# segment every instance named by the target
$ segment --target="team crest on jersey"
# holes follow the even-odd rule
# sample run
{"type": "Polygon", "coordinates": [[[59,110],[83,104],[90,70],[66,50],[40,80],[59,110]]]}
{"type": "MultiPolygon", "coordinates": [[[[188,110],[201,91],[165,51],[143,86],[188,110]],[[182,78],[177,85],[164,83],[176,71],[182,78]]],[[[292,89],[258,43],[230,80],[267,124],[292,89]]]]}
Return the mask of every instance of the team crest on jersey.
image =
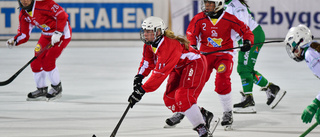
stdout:
{"type": "Polygon", "coordinates": [[[50,30],[50,27],[45,24],[40,25],[41,28],[40,29],[44,30],[42,31],[46,31],[50,30]]]}
{"type": "MultiPolygon", "coordinates": [[[[218,35],[218,33],[214,30],[212,30],[211,33],[212,33],[211,36],[213,37],[217,37],[218,35]]],[[[213,26],[212,29],[214,29],[213,26]]]]}
{"type": "Polygon", "coordinates": [[[38,52],[42,49],[41,48],[40,44],[36,44],[38,45],[35,47],[35,52],[38,52]]]}
{"type": "Polygon", "coordinates": [[[256,47],[255,51],[253,52],[258,53],[259,53],[259,47],[256,47]]]}
{"type": "Polygon", "coordinates": [[[209,38],[207,38],[209,45],[207,46],[212,47],[221,47],[222,43],[223,40],[220,38],[219,39],[207,37],[209,38]]]}
{"type": "Polygon", "coordinates": [[[221,63],[223,64],[220,64],[217,70],[218,73],[222,73],[225,72],[226,68],[225,64],[221,63]]]}
{"type": "Polygon", "coordinates": [[[256,79],[257,79],[256,83],[258,84],[261,80],[262,79],[262,75],[259,75],[255,74],[256,79]]]}

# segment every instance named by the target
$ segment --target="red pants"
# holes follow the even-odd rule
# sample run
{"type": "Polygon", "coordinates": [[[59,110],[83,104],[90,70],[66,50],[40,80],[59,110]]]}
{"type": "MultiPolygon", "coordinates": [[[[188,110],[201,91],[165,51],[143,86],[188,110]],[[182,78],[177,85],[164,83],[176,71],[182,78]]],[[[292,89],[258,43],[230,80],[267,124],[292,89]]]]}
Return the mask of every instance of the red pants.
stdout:
{"type": "Polygon", "coordinates": [[[206,72],[207,64],[204,56],[203,55],[201,59],[194,60],[194,61],[183,68],[178,69],[174,69],[169,75],[169,77],[167,83],[166,90],[163,97],[165,105],[173,112],[184,112],[192,106],[192,105],[197,103],[197,99],[203,88],[205,84],[206,72]]]}
{"type": "Polygon", "coordinates": [[[45,71],[49,71],[53,70],[56,66],[56,59],[59,57],[63,50],[68,44],[71,40],[71,38],[65,39],[64,40],[64,36],[61,37],[60,42],[55,43],[55,45],[50,48],[46,50],[45,50],[48,45],[51,45],[51,36],[41,35],[36,48],[35,49],[35,56],[39,56],[31,63],[31,68],[33,72],[39,72],[43,70],[45,71]]]}
{"type": "Polygon", "coordinates": [[[231,92],[231,80],[230,76],[232,72],[233,68],[233,64],[234,64],[233,60],[233,56],[229,54],[225,53],[220,53],[218,54],[212,54],[206,55],[206,58],[208,63],[208,67],[206,81],[208,81],[213,70],[214,68],[216,71],[215,86],[215,90],[218,94],[223,95],[227,94],[231,92]]]}

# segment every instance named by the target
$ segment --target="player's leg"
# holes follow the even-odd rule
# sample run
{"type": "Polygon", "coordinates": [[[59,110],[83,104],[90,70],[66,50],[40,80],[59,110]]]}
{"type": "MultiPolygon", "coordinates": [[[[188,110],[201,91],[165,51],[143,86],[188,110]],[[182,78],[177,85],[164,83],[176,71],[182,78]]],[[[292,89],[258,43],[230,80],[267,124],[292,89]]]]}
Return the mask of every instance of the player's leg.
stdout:
{"type": "Polygon", "coordinates": [[[254,107],[254,102],[252,94],[253,84],[253,75],[249,68],[242,64],[239,64],[237,67],[237,71],[240,76],[242,84],[242,91],[239,93],[241,93],[243,97],[240,103],[234,104],[234,108],[243,108],[251,106],[254,107]]]}
{"type": "Polygon", "coordinates": [[[215,90],[219,95],[220,101],[223,107],[223,111],[224,109],[221,125],[224,126],[231,126],[233,122],[232,109],[232,105],[231,86],[231,80],[230,76],[232,72],[233,64],[233,58],[231,55],[227,54],[226,55],[219,57],[219,61],[216,63],[215,68],[217,70],[216,74],[215,85],[215,90]]]}
{"type": "Polygon", "coordinates": [[[181,122],[184,117],[185,116],[183,112],[181,112],[176,103],[175,98],[175,93],[179,86],[180,82],[180,75],[174,71],[172,71],[169,75],[167,82],[166,90],[163,97],[164,102],[167,107],[168,108],[174,113],[172,117],[166,119],[166,121],[165,121],[167,125],[164,126],[164,128],[169,128],[173,127],[181,122]]]}
{"type": "Polygon", "coordinates": [[[60,43],[56,43],[53,47],[50,48],[43,59],[43,69],[47,72],[49,80],[50,80],[52,88],[49,90],[47,95],[45,96],[49,99],[52,99],[61,98],[62,88],[59,71],[56,65],[56,60],[61,54],[64,49],[69,43],[71,39],[70,38],[68,39],[62,39],[60,43]]]}
{"type": "MultiPolygon", "coordinates": [[[[261,74],[255,70],[254,71],[255,76],[254,79],[255,84],[256,84],[261,87],[263,91],[266,91],[267,97],[267,103],[265,104],[269,105],[272,104],[276,97],[279,99],[277,99],[279,102],[285,93],[285,91],[281,92],[284,94],[277,96],[278,92],[280,91],[280,87],[270,82],[269,84],[268,81],[262,74],[261,74]]],[[[263,30],[261,26],[260,25],[252,31],[255,37],[254,42],[255,43],[263,43],[265,40],[265,35],[263,30]]],[[[248,55],[251,60],[249,62],[249,66],[252,66],[253,69],[256,62],[261,49],[263,45],[264,44],[259,44],[261,45],[255,45],[253,48],[256,50],[248,55]]]]}
{"type": "MultiPolygon", "coordinates": [[[[237,71],[240,76],[242,84],[243,90],[243,98],[241,102],[237,104],[234,104],[234,108],[235,108],[234,112],[237,113],[256,113],[255,106],[254,108],[255,105],[252,93],[253,87],[253,83],[266,84],[266,79],[261,75],[259,76],[254,74],[254,67],[259,53],[262,46],[262,44],[258,45],[253,45],[253,47],[249,50],[251,51],[243,52],[239,51],[238,62],[237,71]]],[[[260,26],[259,26],[253,31],[254,37],[255,35],[254,43],[260,43],[264,42],[265,38],[264,32],[260,26]]]]}
{"type": "Polygon", "coordinates": [[[46,84],[46,73],[43,71],[39,71],[41,72],[33,72],[34,79],[36,83],[37,88],[38,89],[34,91],[29,93],[27,96],[27,101],[42,101],[47,99],[45,98],[48,90],[48,86],[46,84]]]}
{"type": "MultiPolygon", "coordinates": [[[[242,87],[243,91],[240,91],[242,98],[241,102],[238,103],[233,105],[234,109],[234,113],[256,113],[255,106],[255,104],[252,93],[253,85],[254,82],[253,77],[252,68],[244,64],[243,63],[242,61],[238,60],[238,62],[237,71],[240,76],[242,84],[242,87]]],[[[245,53],[243,52],[239,52],[239,58],[241,53],[245,53]]]]}
{"type": "Polygon", "coordinates": [[[194,62],[191,63],[186,67],[182,70],[180,84],[179,83],[179,88],[176,92],[176,102],[180,102],[178,104],[183,112],[185,112],[185,116],[186,116],[193,126],[195,131],[197,131],[200,137],[206,137],[210,134],[209,130],[208,125],[210,125],[213,115],[212,113],[204,109],[201,110],[205,113],[201,113],[201,111],[197,103],[198,96],[199,96],[204,86],[206,79],[207,65],[205,60],[203,59],[199,59],[194,62]]]}
{"type": "Polygon", "coordinates": [[[45,37],[47,36],[42,35],[41,36],[36,46],[35,51],[35,56],[39,56],[30,64],[33,74],[34,78],[37,88],[38,89],[34,91],[29,93],[27,96],[28,96],[27,100],[30,101],[46,100],[47,90],[48,92],[48,87],[46,83],[46,74],[44,70],[43,69],[43,63],[42,65],[43,59],[44,57],[47,52],[48,51],[44,51],[40,54],[40,50],[41,52],[50,42],[50,40],[45,37]],[[39,53],[40,55],[38,55],[39,53]]]}

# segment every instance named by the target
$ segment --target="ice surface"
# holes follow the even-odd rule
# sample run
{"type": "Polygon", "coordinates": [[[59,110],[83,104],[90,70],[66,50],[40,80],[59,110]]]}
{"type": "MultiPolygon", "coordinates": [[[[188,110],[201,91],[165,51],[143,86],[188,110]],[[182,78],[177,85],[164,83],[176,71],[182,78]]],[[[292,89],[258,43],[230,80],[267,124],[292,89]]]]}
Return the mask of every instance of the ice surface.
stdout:
{"type": "MultiPolygon", "coordinates": [[[[91,42],[72,42],[64,51],[57,62],[63,86],[63,94],[61,99],[51,102],[26,102],[26,95],[36,89],[30,67],[26,68],[13,82],[8,85],[0,87],[0,137],[90,137],[95,134],[99,137],[109,136],[115,127],[128,104],[127,100],[132,91],[133,78],[137,71],[142,54],[142,42],[123,42],[117,41],[106,43],[91,42]]],[[[255,85],[253,94],[256,104],[257,114],[234,114],[234,131],[224,131],[223,127],[219,125],[213,135],[217,137],[287,137],[299,136],[313,124],[303,124],[300,117],[304,108],[309,105],[319,92],[320,87],[319,80],[314,76],[304,62],[298,63],[289,58],[282,43],[276,44],[266,44],[261,51],[255,68],[270,81],[278,85],[288,93],[275,109],[270,109],[266,104],[266,95],[255,85]]],[[[117,133],[117,137],[197,137],[196,133],[186,118],[174,129],[163,129],[165,119],[173,115],[164,105],[162,98],[166,81],[158,90],[152,93],[147,93],[139,103],[129,111],[117,133]]],[[[2,42],[0,50],[0,81],[5,81],[33,57],[33,50],[34,44],[30,43],[11,49],[6,48],[2,42]]],[[[216,117],[222,117],[222,107],[214,90],[214,75],[211,76],[198,100],[198,104],[213,112],[216,117]]],[[[238,103],[241,99],[239,92],[241,88],[240,80],[236,70],[236,62],[235,64],[232,79],[232,87],[233,103],[238,103]]],[[[320,137],[320,127],[316,127],[307,137],[320,137]]]]}

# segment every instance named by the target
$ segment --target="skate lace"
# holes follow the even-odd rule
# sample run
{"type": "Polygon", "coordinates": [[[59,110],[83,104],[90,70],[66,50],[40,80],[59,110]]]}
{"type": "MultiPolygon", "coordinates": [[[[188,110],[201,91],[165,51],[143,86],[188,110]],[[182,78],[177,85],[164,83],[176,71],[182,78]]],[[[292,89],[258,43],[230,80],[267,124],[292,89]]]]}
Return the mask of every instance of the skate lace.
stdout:
{"type": "Polygon", "coordinates": [[[267,98],[270,98],[272,95],[274,98],[275,95],[271,92],[272,91],[268,88],[266,92],[267,96],[267,98]]]}
{"type": "Polygon", "coordinates": [[[58,93],[58,91],[57,91],[53,88],[49,90],[48,94],[52,94],[51,95],[58,93]]]}
{"type": "Polygon", "coordinates": [[[175,113],[171,118],[168,118],[173,122],[181,121],[179,120],[182,119],[183,114],[179,113],[175,113]]]}
{"type": "Polygon", "coordinates": [[[201,126],[197,128],[197,133],[198,131],[199,136],[205,135],[207,133],[207,129],[203,126],[201,126]]]}
{"type": "Polygon", "coordinates": [[[35,95],[43,93],[42,91],[38,90],[35,91],[30,94],[35,95]]]}
{"type": "Polygon", "coordinates": [[[228,112],[224,112],[224,116],[222,117],[223,121],[229,121],[232,117],[232,113],[228,112]]]}
{"type": "Polygon", "coordinates": [[[278,92],[278,89],[274,88],[270,88],[270,86],[266,91],[267,96],[268,98],[275,97],[278,92]]]}
{"type": "Polygon", "coordinates": [[[265,91],[267,95],[268,98],[272,97],[271,96],[275,97],[279,91],[280,90],[279,87],[273,84],[269,85],[265,91]]]}

